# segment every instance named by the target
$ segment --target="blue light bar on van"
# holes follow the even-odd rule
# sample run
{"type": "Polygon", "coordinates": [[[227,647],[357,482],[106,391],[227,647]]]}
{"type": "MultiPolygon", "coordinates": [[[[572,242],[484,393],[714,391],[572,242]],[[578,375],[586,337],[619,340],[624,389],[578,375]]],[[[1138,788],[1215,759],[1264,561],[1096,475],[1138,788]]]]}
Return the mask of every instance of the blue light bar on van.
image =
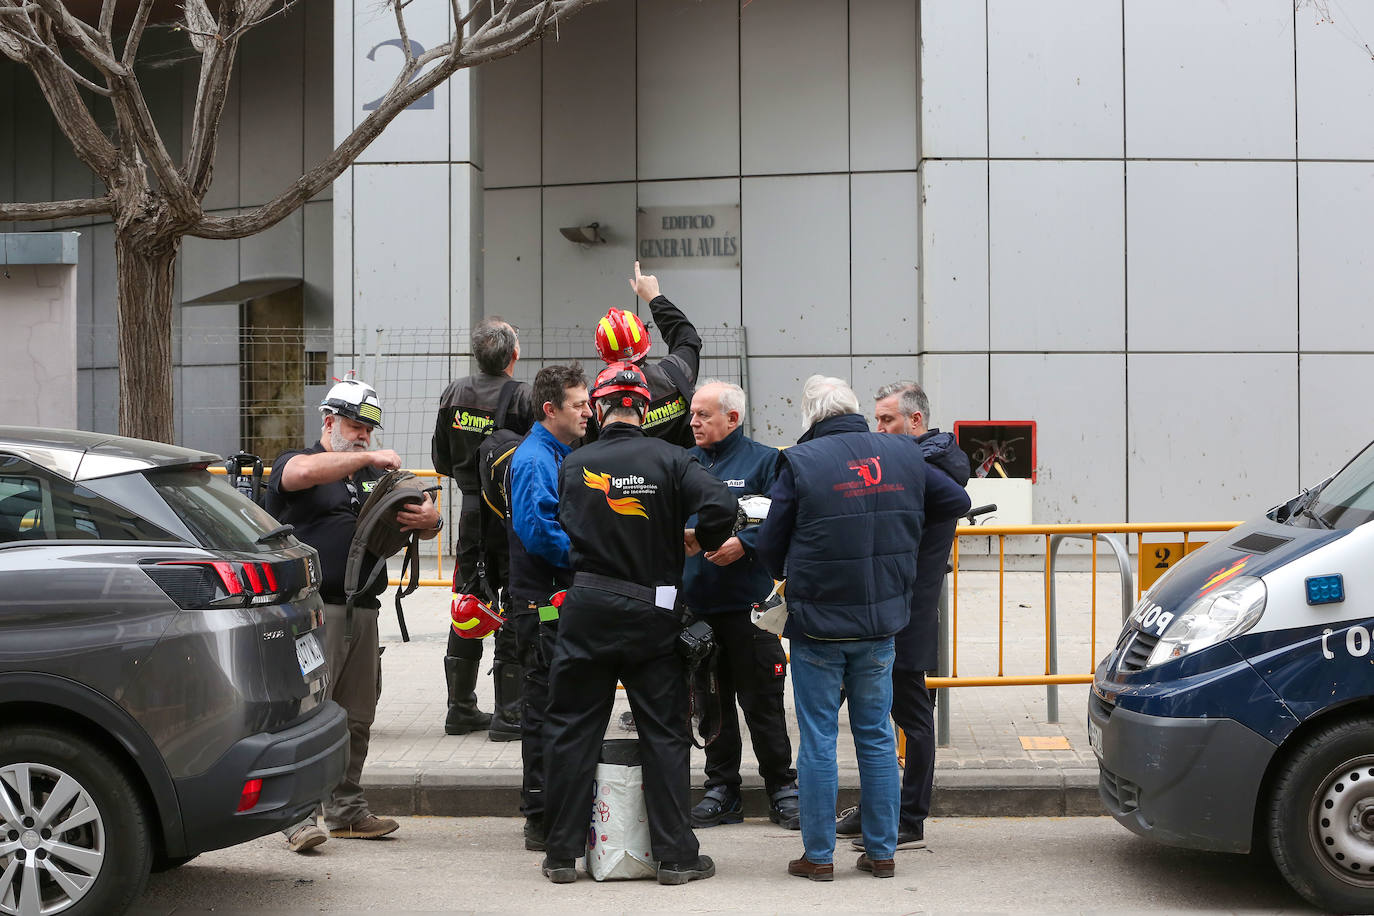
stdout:
{"type": "Polygon", "coordinates": [[[1306,596],[1308,605],[1319,605],[1343,602],[1345,597],[1344,592],[1342,575],[1338,574],[1318,576],[1306,578],[1306,596]]]}

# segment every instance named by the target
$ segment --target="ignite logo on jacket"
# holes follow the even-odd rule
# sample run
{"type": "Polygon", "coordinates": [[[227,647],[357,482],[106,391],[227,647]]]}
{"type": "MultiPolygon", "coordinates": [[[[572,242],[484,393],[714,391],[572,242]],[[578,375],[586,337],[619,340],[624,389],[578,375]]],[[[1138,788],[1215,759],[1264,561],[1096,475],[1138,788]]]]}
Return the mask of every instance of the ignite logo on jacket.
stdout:
{"type": "Polygon", "coordinates": [[[638,493],[648,495],[657,493],[657,485],[648,483],[640,476],[613,477],[609,474],[596,473],[584,467],[583,472],[585,486],[604,493],[609,506],[616,514],[649,518],[648,514],[639,499],[629,496],[613,498],[610,493],[613,487],[622,493],[638,493]]]}

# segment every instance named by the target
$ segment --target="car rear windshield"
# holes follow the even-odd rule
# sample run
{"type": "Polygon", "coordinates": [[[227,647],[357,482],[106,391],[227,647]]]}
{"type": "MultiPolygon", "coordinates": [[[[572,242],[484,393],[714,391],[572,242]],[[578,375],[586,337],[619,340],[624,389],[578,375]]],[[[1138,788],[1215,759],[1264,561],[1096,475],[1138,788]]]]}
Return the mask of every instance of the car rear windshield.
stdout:
{"type": "Polygon", "coordinates": [[[1353,528],[1374,518],[1374,448],[1368,447],[1353,459],[1318,492],[1308,514],[1317,518],[1327,527],[1338,528],[1353,528]]]}
{"type": "Polygon", "coordinates": [[[151,470],[146,475],[157,491],[203,546],[210,549],[265,552],[281,547],[280,540],[263,537],[282,527],[270,514],[240,494],[221,477],[202,469],[190,468],[151,470]]]}

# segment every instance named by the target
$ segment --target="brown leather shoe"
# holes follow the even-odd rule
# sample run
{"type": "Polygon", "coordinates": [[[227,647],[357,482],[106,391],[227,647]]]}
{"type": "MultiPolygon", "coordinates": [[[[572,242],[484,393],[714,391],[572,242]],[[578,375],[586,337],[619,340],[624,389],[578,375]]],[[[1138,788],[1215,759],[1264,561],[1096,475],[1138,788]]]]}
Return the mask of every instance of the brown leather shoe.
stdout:
{"type": "Polygon", "coordinates": [[[331,838],[376,839],[385,836],[397,830],[400,826],[395,820],[388,818],[382,818],[370,814],[361,820],[345,827],[330,829],[329,834],[331,838]]]}
{"type": "Polygon", "coordinates": [[[861,871],[868,872],[878,878],[891,878],[895,876],[895,863],[893,859],[875,860],[869,858],[866,853],[860,855],[856,863],[856,868],[861,871]]]}
{"type": "Polygon", "coordinates": [[[820,864],[812,862],[804,856],[788,863],[788,870],[789,875],[804,877],[814,881],[833,881],[833,863],[820,864]]]}

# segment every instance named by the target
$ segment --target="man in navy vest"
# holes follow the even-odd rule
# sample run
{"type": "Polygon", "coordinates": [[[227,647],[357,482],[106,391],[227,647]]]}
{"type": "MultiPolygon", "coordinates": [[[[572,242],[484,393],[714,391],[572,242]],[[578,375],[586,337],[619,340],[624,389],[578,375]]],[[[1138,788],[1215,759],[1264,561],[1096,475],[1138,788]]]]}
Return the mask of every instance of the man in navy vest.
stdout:
{"type": "MultiPolygon", "coordinates": [[[[910,623],[895,638],[892,718],[906,736],[905,766],[903,771],[897,850],[924,848],[924,823],[930,809],[935,758],[934,710],[935,692],[925,686],[926,675],[938,667],[938,604],[959,517],[937,518],[928,510],[917,559],[916,582],[912,594],[910,623]]],[[[969,460],[950,433],[929,428],[930,406],[926,392],[915,381],[899,381],[884,386],[876,393],[875,420],[879,432],[915,437],[927,466],[927,479],[944,474],[963,488],[970,477],[969,460]]],[[[853,848],[863,851],[860,808],[849,808],[837,818],[836,835],[855,838],[853,848]]]]}
{"type": "Polygon", "coordinates": [[[757,554],[775,578],[787,577],[788,620],[783,634],[791,641],[794,701],[800,729],[799,774],[804,855],[788,864],[788,874],[819,880],[833,880],[834,813],[838,787],[836,744],[842,690],[847,700],[861,783],[862,830],[865,847],[855,866],[877,877],[892,877],[898,833],[899,788],[895,736],[890,721],[895,637],[909,622],[911,593],[916,581],[916,558],[925,517],[954,517],[968,510],[969,497],[947,477],[927,476],[919,445],[910,437],[870,433],[852,389],[841,379],[811,376],[803,389],[802,418],[807,429],[796,446],[783,453],[780,474],[771,492],[772,505],[756,541],[757,554]]]}

